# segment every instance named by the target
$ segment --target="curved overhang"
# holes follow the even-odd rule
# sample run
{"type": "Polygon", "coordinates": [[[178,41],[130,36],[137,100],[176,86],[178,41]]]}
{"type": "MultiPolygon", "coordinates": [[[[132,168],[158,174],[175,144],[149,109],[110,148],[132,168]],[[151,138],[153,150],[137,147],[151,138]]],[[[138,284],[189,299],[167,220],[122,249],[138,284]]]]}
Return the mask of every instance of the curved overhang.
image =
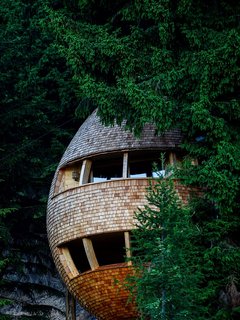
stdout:
{"type": "Polygon", "coordinates": [[[181,133],[179,129],[174,129],[157,136],[155,126],[151,124],[146,124],[143,129],[139,138],[135,137],[133,133],[124,128],[124,122],[122,126],[116,125],[109,127],[104,126],[101,122],[97,114],[97,110],[95,110],[86,120],[79,129],[66,150],[59,164],[59,169],[60,169],[70,163],[97,155],[102,154],[125,151],[144,150],[174,150],[179,148],[182,138],[181,133]]]}

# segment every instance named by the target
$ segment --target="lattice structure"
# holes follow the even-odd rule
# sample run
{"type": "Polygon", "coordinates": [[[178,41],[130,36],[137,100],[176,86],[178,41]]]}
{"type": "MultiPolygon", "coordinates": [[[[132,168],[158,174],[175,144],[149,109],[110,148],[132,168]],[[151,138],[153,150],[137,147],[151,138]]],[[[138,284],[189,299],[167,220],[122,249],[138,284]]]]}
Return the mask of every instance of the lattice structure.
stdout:
{"type": "MultiPolygon", "coordinates": [[[[156,136],[155,129],[152,125],[145,126],[142,135],[139,139],[135,138],[132,133],[120,126],[106,127],[101,124],[95,111],[80,128],[64,154],[54,177],[49,198],[47,220],[47,225],[49,241],[55,263],[69,291],[83,306],[100,320],[125,319],[136,319],[137,315],[134,303],[127,303],[128,293],[121,285],[127,274],[132,271],[130,263],[125,263],[125,257],[130,255],[131,237],[131,230],[135,227],[134,212],[148,202],[145,197],[149,179],[156,176],[152,166],[152,162],[159,162],[160,153],[165,152],[167,163],[174,164],[181,160],[182,155],[179,146],[181,139],[180,130],[173,130],[161,136],[156,136]]],[[[189,190],[175,181],[176,189],[183,201],[187,201],[189,190]]],[[[163,175],[165,168],[160,168],[163,175]]]]}

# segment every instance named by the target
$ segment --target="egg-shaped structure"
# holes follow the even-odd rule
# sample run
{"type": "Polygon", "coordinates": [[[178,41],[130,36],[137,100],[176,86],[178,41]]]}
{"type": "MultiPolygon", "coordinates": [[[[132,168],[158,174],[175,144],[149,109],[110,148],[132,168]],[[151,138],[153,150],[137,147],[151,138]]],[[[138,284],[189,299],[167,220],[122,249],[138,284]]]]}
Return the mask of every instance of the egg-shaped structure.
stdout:
{"type": "MultiPolygon", "coordinates": [[[[149,178],[155,176],[156,172],[153,172],[152,163],[158,161],[161,152],[165,152],[166,162],[173,163],[181,160],[181,154],[179,146],[181,141],[181,135],[179,130],[172,130],[160,136],[156,136],[154,126],[146,124],[140,138],[136,138],[132,133],[117,125],[110,127],[103,126],[95,111],[82,125],[66,150],[57,169],[51,188],[48,205],[47,222],[48,237],[54,260],[58,270],[68,289],[79,302],[85,308],[99,319],[107,320],[118,319],[136,319],[137,315],[134,303],[127,303],[128,293],[120,284],[131,270],[131,266],[125,262],[125,257],[130,255],[130,233],[134,226],[134,212],[146,203],[146,188],[149,182],[149,178]]],[[[185,201],[187,196],[187,189],[176,183],[177,190],[181,198],[185,201]]]]}

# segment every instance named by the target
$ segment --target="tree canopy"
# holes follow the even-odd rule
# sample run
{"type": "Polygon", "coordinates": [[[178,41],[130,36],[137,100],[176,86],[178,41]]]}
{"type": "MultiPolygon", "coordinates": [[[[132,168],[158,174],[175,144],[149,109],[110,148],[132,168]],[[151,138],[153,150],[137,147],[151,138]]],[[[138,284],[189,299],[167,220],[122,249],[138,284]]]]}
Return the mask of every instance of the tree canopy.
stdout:
{"type": "Polygon", "coordinates": [[[204,285],[204,274],[201,263],[203,260],[202,253],[203,251],[199,240],[201,236],[201,231],[192,219],[192,213],[189,206],[183,204],[179,198],[175,189],[174,180],[170,178],[159,177],[154,183],[149,186],[147,195],[148,203],[143,209],[139,209],[136,213],[136,224],[137,228],[133,230],[132,239],[131,260],[135,270],[134,274],[128,277],[126,283],[126,287],[135,295],[138,308],[141,313],[142,319],[151,318],[149,319],[163,320],[172,319],[176,320],[189,319],[210,319],[206,301],[207,294],[204,285]]]}
{"type": "Polygon", "coordinates": [[[177,1],[139,1],[119,1],[112,3],[108,1],[72,1],[56,10],[45,8],[50,18],[42,22],[44,27],[48,27],[56,36],[59,52],[65,57],[74,75],[74,80],[77,85],[77,93],[86,108],[98,106],[98,113],[105,124],[121,123],[123,119],[127,120],[126,126],[139,135],[144,123],[151,122],[155,124],[159,133],[174,127],[180,128],[184,136],[182,147],[187,151],[189,158],[198,158],[198,166],[193,166],[187,159],[179,175],[183,183],[201,187],[205,191],[203,200],[194,204],[196,214],[195,219],[204,234],[203,241],[205,250],[203,259],[206,273],[206,294],[211,301],[212,317],[216,317],[219,304],[213,302],[218,300],[219,292],[232,283],[229,279],[239,278],[239,240],[238,232],[240,224],[239,216],[240,170],[240,129],[239,125],[240,115],[240,66],[239,62],[240,26],[239,16],[240,4],[235,1],[193,1],[189,0],[177,1]]]}
{"type": "MultiPolygon", "coordinates": [[[[45,276],[54,273],[53,262],[50,268],[48,263],[41,263],[44,259],[49,261],[48,245],[45,236],[45,221],[46,203],[52,177],[62,154],[66,146],[77,129],[82,120],[76,120],[74,111],[78,103],[74,90],[71,72],[65,61],[52,46],[54,36],[39,27],[40,20],[44,15],[43,6],[45,1],[7,1],[3,0],[0,4],[0,88],[0,124],[1,128],[0,135],[1,144],[0,149],[0,306],[10,302],[9,299],[1,299],[6,297],[9,291],[9,298],[18,298],[11,303],[17,308],[28,303],[21,300],[21,294],[14,294],[16,291],[31,295],[33,286],[42,292],[46,292],[46,287],[29,282],[37,281],[32,275],[45,276]],[[19,283],[22,278],[29,279],[27,283],[19,283]]],[[[32,317],[37,320],[37,312],[44,309],[44,306],[36,306],[32,317]]],[[[13,317],[0,315],[0,319],[9,319],[13,317]]],[[[54,290],[49,289],[54,295],[54,290]]]]}
{"type": "MultiPolygon", "coordinates": [[[[240,92],[240,22],[239,18],[240,2],[232,0],[199,1],[187,0],[176,1],[170,0],[134,0],[102,1],[88,0],[37,0],[2,0],[0,6],[0,44],[1,124],[1,175],[0,180],[1,218],[1,245],[5,245],[2,234],[9,238],[12,230],[20,236],[25,221],[34,226],[41,221],[43,231],[46,200],[51,178],[61,154],[82,121],[76,119],[85,116],[96,107],[103,123],[110,125],[127,120],[126,126],[138,135],[146,122],[154,123],[159,133],[174,127],[181,128],[184,138],[182,146],[191,158],[197,158],[199,165],[194,167],[187,160],[179,174],[184,183],[200,186],[206,190],[204,200],[195,204],[196,220],[207,235],[205,240],[206,262],[209,256],[216,266],[215,272],[209,273],[209,280],[218,291],[229,283],[229,277],[239,277],[239,250],[240,240],[238,234],[240,222],[239,216],[240,168],[240,92]]],[[[2,257],[0,270],[6,266],[6,257],[2,257]]]]}
{"type": "Polygon", "coordinates": [[[209,187],[208,198],[215,202],[222,212],[235,210],[239,205],[239,124],[240,115],[239,96],[239,59],[240,53],[239,14],[239,3],[232,1],[193,1],[189,0],[179,1],[149,1],[118,1],[113,4],[107,1],[69,1],[67,7],[61,7],[57,10],[46,8],[48,16],[43,23],[44,28],[48,27],[56,36],[56,44],[61,55],[65,57],[74,75],[74,80],[77,85],[77,93],[81,100],[80,106],[98,106],[98,112],[105,124],[112,124],[115,120],[120,124],[123,119],[127,119],[127,126],[139,134],[142,127],[146,122],[154,122],[160,132],[173,127],[179,127],[185,135],[184,147],[193,158],[197,157],[201,166],[187,173],[188,181],[209,187]]]}

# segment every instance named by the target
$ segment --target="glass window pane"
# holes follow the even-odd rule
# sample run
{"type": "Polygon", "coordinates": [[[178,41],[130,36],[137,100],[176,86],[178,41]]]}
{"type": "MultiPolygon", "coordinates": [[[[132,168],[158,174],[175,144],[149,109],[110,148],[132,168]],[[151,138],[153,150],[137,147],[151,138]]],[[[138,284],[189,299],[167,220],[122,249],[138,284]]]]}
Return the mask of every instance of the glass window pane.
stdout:
{"type": "Polygon", "coordinates": [[[102,181],[117,179],[122,178],[123,162],[123,154],[113,155],[109,155],[104,157],[98,157],[100,158],[93,159],[92,168],[92,181],[90,182],[104,182],[102,181]]]}
{"type": "Polygon", "coordinates": [[[138,151],[129,153],[129,177],[132,178],[157,177],[157,172],[163,173],[163,169],[161,167],[160,155],[160,151],[154,151],[150,150],[152,151],[138,151]],[[154,164],[158,167],[157,171],[155,170],[154,165],[154,164]]]}

